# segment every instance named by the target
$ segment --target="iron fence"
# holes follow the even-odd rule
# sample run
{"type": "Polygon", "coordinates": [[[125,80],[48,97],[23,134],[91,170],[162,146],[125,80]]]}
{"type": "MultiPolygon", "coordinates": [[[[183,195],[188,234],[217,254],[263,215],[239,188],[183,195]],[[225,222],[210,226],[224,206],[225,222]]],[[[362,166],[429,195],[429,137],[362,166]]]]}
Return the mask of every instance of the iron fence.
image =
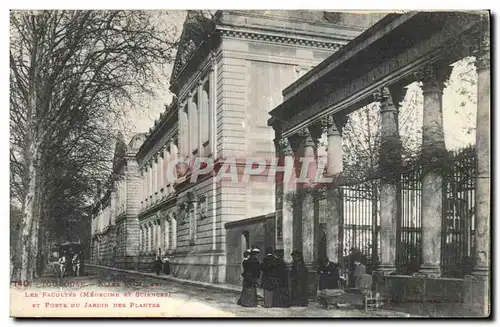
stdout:
{"type": "MultiPolygon", "coordinates": [[[[475,181],[475,148],[471,146],[458,150],[448,152],[448,165],[443,170],[443,200],[441,260],[443,271],[443,276],[454,277],[462,277],[469,272],[472,267],[474,239],[474,203],[475,181]]],[[[378,264],[380,256],[380,214],[379,181],[374,180],[352,186],[342,186],[343,212],[341,227],[341,245],[344,258],[348,256],[351,249],[355,249],[364,257],[369,271],[375,269],[378,264]]],[[[421,235],[422,218],[421,207],[421,198],[423,166],[416,166],[401,175],[398,194],[399,200],[396,242],[396,265],[398,273],[405,274],[411,274],[418,271],[422,262],[421,235]]]]}

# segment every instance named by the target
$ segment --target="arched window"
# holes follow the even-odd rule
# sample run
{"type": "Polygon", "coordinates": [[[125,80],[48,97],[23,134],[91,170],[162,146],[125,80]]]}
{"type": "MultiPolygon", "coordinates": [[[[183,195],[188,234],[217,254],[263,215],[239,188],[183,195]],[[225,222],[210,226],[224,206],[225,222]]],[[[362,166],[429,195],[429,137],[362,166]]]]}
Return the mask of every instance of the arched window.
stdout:
{"type": "Polygon", "coordinates": [[[199,130],[198,121],[198,114],[199,116],[198,107],[198,95],[199,94],[195,93],[190,100],[189,119],[189,126],[190,134],[189,132],[190,146],[189,151],[188,156],[193,152],[198,149],[199,130]]]}
{"type": "Polygon", "coordinates": [[[182,111],[182,113],[180,119],[181,126],[180,127],[180,134],[181,132],[180,139],[181,137],[180,144],[181,148],[180,151],[182,156],[185,157],[189,155],[190,141],[189,116],[189,112],[188,105],[185,105],[182,111]]]}
{"type": "Polygon", "coordinates": [[[209,81],[207,80],[203,85],[201,95],[201,114],[200,112],[201,125],[200,129],[202,145],[207,143],[209,140],[209,128],[210,124],[209,117],[209,107],[210,103],[209,98],[209,81]]]}

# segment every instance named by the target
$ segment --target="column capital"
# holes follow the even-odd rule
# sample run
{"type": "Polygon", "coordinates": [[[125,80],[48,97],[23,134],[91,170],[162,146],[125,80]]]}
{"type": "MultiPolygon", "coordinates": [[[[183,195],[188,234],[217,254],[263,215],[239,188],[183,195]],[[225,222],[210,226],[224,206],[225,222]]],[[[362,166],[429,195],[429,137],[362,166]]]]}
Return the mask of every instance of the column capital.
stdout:
{"type": "Polygon", "coordinates": [[[211,62],[209,66],[209,71],[212,72],[214,71],[215,67],[216,63],[217,65],[216,59],[216,55],[215,51],[211,51],[210,54],[210,60],[211,62]]]}
{"type": "Polygon", "coordinates": [[[380,111],[381,113],[388,112],[397,112],[397,108],[394,104],[391,93],[388,87],[382,87],[382,88],[378,90],[374,93],[374,97],[375,101],[380,102],[381,106],[380,111]]]}
{"type": "Polygon", "coordinates": [[[279,145],[285,156],[293,156],[294,154],[294,152],[291,146],[290,140],[287,138],[283,138],[279,140],[279,145]]]}
{"type": "Polygon", "coordinates": [[[308,128],[305,128],[301,130],[296,134],[299,138],[300,142],[301,143],[306,147],[311,147],[315,145],[315,143],[311,134],[311,133],[308,128]]]}
{"type": "Polygon", "coordinates": [[[322,120],[322,125],[323,129],[327,132],[327,136],[337,136],[342,134],[342,131],[346,124],[348,120],[348,116],[346,115],[335,115],[331,114],[327,116],[322,120]]]}
{"type": "Polygon", "coordinates": [[[449,79],[452,71],[452,66],[445,64],[440,64],[438,61],[433,63],[427,63],[423,65],[417,73],[417,77],[419,78],[422,83],[422,90],[424,94],[426,93],[435,92],[442,93],[445,86],[445,82],[449,79]]]}

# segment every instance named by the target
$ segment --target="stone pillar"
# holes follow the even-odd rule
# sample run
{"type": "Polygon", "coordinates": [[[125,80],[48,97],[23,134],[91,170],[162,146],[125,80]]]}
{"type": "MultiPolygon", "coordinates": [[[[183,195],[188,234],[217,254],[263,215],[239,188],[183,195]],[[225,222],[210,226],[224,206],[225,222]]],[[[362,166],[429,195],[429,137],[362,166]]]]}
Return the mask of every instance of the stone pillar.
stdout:
{"type": "Polygon", "coordinates": [[[165,217],[163,220],[163,239],[164,241],[163,248],[165,251],[169,249],[170,249],[170,221],[168,217],[165,217]]]}
{"type": "Polygon", "coordinates": [[[488,17],[485,15],[482,28],[475,49],[476,62],[475,63],[478,75],[478,82],[476,134],[476,177],[475,200],[475,240],[474,253],[475,265],[472,274],[466,277],[468,282],[465,292],[466,298],[465,302],[470,304],[476,309],[479,316],[488,317],[491,312],[491,282],[490,273],[491,261],[490,244],[491,240],[490,221],[491,217],[490,194],[490,117],[490,77],[490,26],[488,17]]]}
{"type": "MultiPolygon", "coordinates": [[[[170,146],[171,162],[173,162],[178,159],[178,149],[175,140],[172,140],[169,145],[170,146]]],[[[172,172],[174,179],[175,180],[171,181],[172,189],[172,193],[174,190],[174,186],[178,176],[177,166],[175,165],[173,165],[167,169],[172,169],[172,172]]]]}
{"type": "Polygon", "coordinates": [[[437,63],[425,64],[421,72],[422,89],[424,98],[423,119],[422,144],[424,168],[422,183],[421,212],[422,216],[422,264],[419,274],[431,277],[441,277],[441,272],[440,260],[441,256],[443,189],[443,182],[441,166],[446,153],[443,128],[442,97],[445,82],[451,73],[451,67],[437,63]]]}
{"type": "Polygon", "coordinates": [[[196,88],[197,98],[197,112],[196,112],[198,124],[197,138],[196,142],[198,151],[198,156],[201,157],[205,154],[203,154],[202,137],[203,137],[202,133],[203,127],[202,129],[202,124],[207,124],[207,122],[203,120],[203,112],[205,109],[203,106],[203,80],[199,80],[197,84],[197,90],[196,88]]]}
{"type": "Polygon", "coordinates": [[[485,26],[481,38],[475,64],[477,69],[478,76],[476,136],[477,169],[476,176],[475,205],[475,263],[474,274],[478,275],[489,276],[490,272],[490,244],[491,240],[490,227],[491,212],[490,201],[490,159],[490,101],[490,78],[490,38],[489,27],[485,26]]]}
{"type": "Polygon", "coordinates": [[[380,102],[381,124],[381,143],[379,157],[381,177],[380,186],[380,245],[381,251],[380,264],[377,270],[377,274],[386,275],[395,272],[396,268],[397,223],[398,215],[398,185],[400,178],[401,160],[401,142],[399,134],[398,121],[398,110],[394,103],[388,88],[384,87],[375,96],[375,100],[380,102]]]}
{"type": "Polygon", "coordinates": [[[142,227],[140,227],[139,234],[139,249],[142,253],[143,249],[142,247],[143,241],[143,231],[142,227]]]}
{"type": "Polygon", "coordinates": [[[171,250],[175,250],[176,249],[177,241],[177,222],[176,215],[174,214],[172,214],[170,222],[171,222],[171,227],[170,225],[171,231],[171,236],[172,236],[170,240],[170,248],[171,250]]]}
{"type": "Polygon", "coordinates": [[[216,149],[216,143],[217,143],[215,139],[216,135],[216,118],[217,108],[216,110],[217,103],[216,99],[217,95],[216,84],[217,86],[217,63],[215,53],[211,51],[211,62],[209,70],[209,79],[208,77],[209,85],[209,93],[208,122],[207,122],[209,130],[209,148],[208,153],[204,154],[209,157],[213,157],[216,149]]]}
{"type": "Polygon", "coordinates": [[[156,222],[154,219],[152,222],[151,229],[152,241],[151,248],[151,252],[154,253],[157,246],[157,229],[156,222]]]}
{"type": "Polygon", "coordinates": [[[277,211],[276,230],[276,249],[282,249],[284,253],[284,260],[287,262],[291,262],[291,254],[293,250],[293,233],[294,229],[293,208],[293,200],[295,188],[295,179],[291,177],[295,175],[293,164],[294,158],[294,154],[290,144],[287,138],[281,139],[280,137],[276,142],[276,149],[280,164],[283,171],[276,172],[276,207],[277,211]]]}
{"type": "MultiPolygon", "coordinates": [[[[342,256],[341,249],[342,251],[340,232],[340,224],[342,220],[342,206],[341,189],[335,185],[335,180],[327,186],[327,202],[328,208],[326,218],[326,252],[328,259],[338,264],[342,256]]],[[[329,177],[334,177],[341,173],[343,169],[343,154],[341,129],[335,123],[333,116],[331,115],[326,119],[327,143],[327,158],[326,175],[329,177]]]]}
{"type": "Polygon", "coordinates": [[[165,146],[164,151],[164,160],[165,160],[162,168],[163,172],[163,186],[165,190],[165,194],[168,196],[171,192],[170,186],[172,182],[168,178],[167,171],[167,167],[168,169],[172,158],[167,146],[165,146]]]}
{"type": "Polygon", "coordinates": [[[162,222],[159,218],[156,222],[157,238],[157,244],[155,249],[155,253],[156,253],[159,255],[161,255],[161,250],[158,250],[162,248],[164,239],[162,236],[162,222]]]}
{"type": "Polygon", "coordinates": [[[153,163],[151,159],[150,158],[150,162],[148,164],[148,197],[150,201],[150,205],[151,204],[153,191],[153,171],[152,166],[153,168],[153,163]]]}
{"type": "MultiPolygon", "coordinates": [[[[302,201],[302,250],[305,263],[311,265],[316,263],[317,259],[317,249],[316,238],[318,227],[318,218],[315,214],[314,205],[315,200],[313,194],[311,194],[312,189],[306,184],[300,187],[299,192],[299,196],[302,201]]],[[[304,129],[299,135],[301,138],[301,155],[304,160],[301,165],[301,172],[299,177],[304,177],[306,169],[311,168],[311,164],[307,167],[306,160],[312,158],[314,161],[315,157],[315,149],[316,145],[308,129],[304,129]]]]}

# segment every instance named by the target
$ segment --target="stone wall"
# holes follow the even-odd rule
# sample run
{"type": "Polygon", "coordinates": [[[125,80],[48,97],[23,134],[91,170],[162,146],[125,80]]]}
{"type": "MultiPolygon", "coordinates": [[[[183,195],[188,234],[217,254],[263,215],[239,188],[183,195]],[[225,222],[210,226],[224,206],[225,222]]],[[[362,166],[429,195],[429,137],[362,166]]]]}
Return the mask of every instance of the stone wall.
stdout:
{"type": "Polygon", "coordinates": [[[230,223],[226,225],[226,238],[227,244],[226,259],[227,263],[226,278],[226,283],[240,285],[242,281],[240,277],[242,270],[241,262],[243,258],[242,254],[249,246],[258,246],[261,250],[261,257],[267,247],[275,247],[274,236],[275,230],[274,215],[268,215],[247,219],[243,221],[234,223],[230,223]]]}

